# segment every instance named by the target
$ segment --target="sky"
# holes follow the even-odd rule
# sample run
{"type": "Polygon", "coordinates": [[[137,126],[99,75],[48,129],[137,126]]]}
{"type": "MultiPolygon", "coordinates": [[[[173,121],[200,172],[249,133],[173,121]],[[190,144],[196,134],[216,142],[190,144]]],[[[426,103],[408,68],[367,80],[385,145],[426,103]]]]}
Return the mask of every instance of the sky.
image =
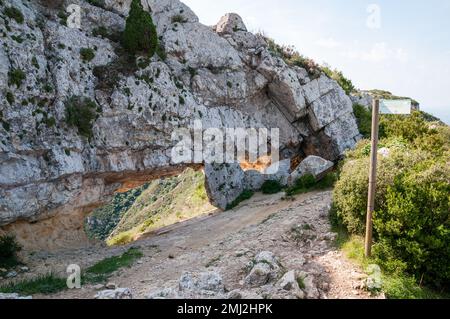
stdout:
{"type": "Polygon", "coordinates": [[[294,45],[299,52],[321,64],[325,63],[340,70],[360,89],[384,89],[396,95],[407,96],[419,101],[423,110],[440,118],[450,125],[450,0],[394,0],[367,1],[363,0],[273,0],[183,0],[199,17],[201,22],[207,25],[215,25],[225,13],[236,12],[242,17],[248,29],[253,32],[262,31],[280,44],[294,45]]]}

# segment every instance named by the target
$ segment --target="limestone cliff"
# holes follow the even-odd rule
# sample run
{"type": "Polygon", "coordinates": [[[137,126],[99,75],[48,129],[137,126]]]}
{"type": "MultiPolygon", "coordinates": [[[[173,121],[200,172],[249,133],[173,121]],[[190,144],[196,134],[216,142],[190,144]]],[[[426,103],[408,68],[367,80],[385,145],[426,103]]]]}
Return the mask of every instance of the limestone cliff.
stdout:
{"type": "MultiPolygon", "coordinates": [[[[201,120],[204,127],[256,127],[279,128],[282,160],[297,156],[318,155],[332,161],[340,157],[346,149],[353,147],[359,136],[350,99],[335,81],[322,74],[312,78],[305,69],[289,66],[280,58],[271,53],[263,37],[248,32],[239,16],[229,13],[213,28],[201,24],[195,14],[179,0],[142,0],[145,9],[150,10],[167,57],[163,60],[156,55],[149,61],[138,61],[139,68],[128,65],[118,39],[123,30],[131,1],[102,0],[97,6],[81,0],[55,1],[2,0],[0,4],[0,146],[0,225],[4,231],[17,233],[22,243],[29,247],[63,247],[83,240],[82,223],[85,215],[109,199],[116,191],[140,185],[155,178],[180,173],[185,167],[171,163],[170,151],[173,146],[170,134],[178,127],[192,127],[195,120],[201,120]],[[68,101],[75,96],[95,103],[97,113],[90,139],[83,137],[77,129],[67,125],[65,118],[68,101]],[[73,3],[81,6],[81,29],[66,26],[64,8],[73,3]]],[[[210,188],[209,195],[214,199],[216,190],[210,188]]],[[[225,199],[232,200],[235,192],[225,199]]]]}

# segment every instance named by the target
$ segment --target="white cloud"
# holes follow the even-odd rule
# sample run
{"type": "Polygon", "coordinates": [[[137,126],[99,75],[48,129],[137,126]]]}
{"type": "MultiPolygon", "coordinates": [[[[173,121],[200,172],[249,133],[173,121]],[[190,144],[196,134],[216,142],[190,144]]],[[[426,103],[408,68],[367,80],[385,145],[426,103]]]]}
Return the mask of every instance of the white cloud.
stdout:
{"type": "Polygon", "coordinates": [[[393,49],[388,46],[384,41],[379,43],[375,43],[370,50],[366,51],[351,49],[343,53],[343,55],[349,58],[354,59],[358,59],[367,62],[371,62],[376,63],[385,62],[389,60],[392,60],[403,63],[407,63],[409,59],[408,53],[402,48],[397,48],[393,49]]]}
{"type": "Polygon", "coordinates": [[[320,39],[315,43],[319,46],[330,49],[336,48],[342,45],[338,42],[332,38],[322,38],[324,39],[320,39]]]}

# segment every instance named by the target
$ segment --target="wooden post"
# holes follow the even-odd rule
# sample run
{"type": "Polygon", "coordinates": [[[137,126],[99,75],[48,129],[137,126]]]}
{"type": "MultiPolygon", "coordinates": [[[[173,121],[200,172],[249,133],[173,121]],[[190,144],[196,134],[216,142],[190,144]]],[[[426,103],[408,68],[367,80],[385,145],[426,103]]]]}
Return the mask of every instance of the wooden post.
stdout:
{"type": "Polygon", "coordinates": [[[373,230],[373,214],[375,207],[376,180],[377,170],[377,157],[378,149],[379,127],[379,100],[375,99],[373,102],[372,111],[372,134],[371,155],[370,168],[369,183],[368,200],[367,217],[366,228],[365,251],[365,257],[371,257],[372,246],[373,238],[372,240],[373,230]]]}

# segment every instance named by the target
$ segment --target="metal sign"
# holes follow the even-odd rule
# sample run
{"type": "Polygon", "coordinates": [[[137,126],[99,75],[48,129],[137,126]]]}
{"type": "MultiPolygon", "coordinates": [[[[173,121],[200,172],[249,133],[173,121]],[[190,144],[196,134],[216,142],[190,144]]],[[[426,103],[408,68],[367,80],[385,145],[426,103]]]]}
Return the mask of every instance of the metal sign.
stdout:
{"type": "Polygon", "coordinates": [[[411,100],[380,100],[380,114],[411,114],[412,105],[411,100]]]}

